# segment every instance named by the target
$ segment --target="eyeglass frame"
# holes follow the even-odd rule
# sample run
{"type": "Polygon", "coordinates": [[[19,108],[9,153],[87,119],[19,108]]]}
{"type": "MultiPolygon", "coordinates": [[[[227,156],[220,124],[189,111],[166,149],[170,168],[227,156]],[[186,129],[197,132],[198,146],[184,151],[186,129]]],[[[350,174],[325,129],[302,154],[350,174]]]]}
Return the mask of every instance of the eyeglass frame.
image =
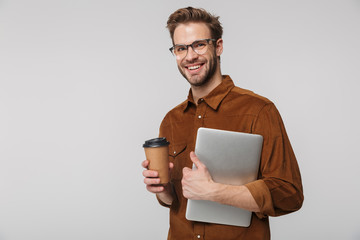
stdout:
{"type": "Polygon", "coordinates": [[[194,49],[193,45],[195,42],[202,41],[206,41],[208,45],[210,41],[216,42],[218,40],[214,39],[199,39],[192,42],[192,43],[187,45],[185,44],[177,44],[169,48],[169,49],[172,54],[172,55],[176,56],[176,55],[173,50],[177,46],[185,46],[186,48],[186,55],[184,57],[186,56],[188,52],[188,48],[191,47],[193,51],[197,54],[202,55],[206,53],[207,51],[202,54],[197,53],[194,49]]]}

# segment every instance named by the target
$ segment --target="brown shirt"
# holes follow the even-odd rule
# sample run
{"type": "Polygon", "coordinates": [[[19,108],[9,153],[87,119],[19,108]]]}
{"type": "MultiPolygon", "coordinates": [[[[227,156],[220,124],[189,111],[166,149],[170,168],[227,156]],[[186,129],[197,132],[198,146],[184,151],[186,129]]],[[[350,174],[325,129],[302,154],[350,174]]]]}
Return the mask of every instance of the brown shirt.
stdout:
{"type": "Polygon", "coordinates": [[[279,113],[273,103],[267,99],[247,90],[236,87],[229,76],[223,76],[223,82],[206,96],[198,100],[198,105],[195,104],[190,90],[188,99],[170,111],[164,118],[160,128],[160,136],[165,137],[170,141],[169,154],[170,161],[174,162],[174,168],[171,175],[171,180],[177,196],[170,207],[170,227],[168,235],[169,240],[199,239],[214,240],[223,240],[248,239],[252,240],[263,239],[270,239],[270,233],[268,216],[278,216],[298,210],[302,206],[303,196],[301,178],[298,165],[279,113]],[[258,179],[246,185],[260,208],[260,213],[253,213],[250,227],[242,227],[205,223],[189,221],[185,218],[187,199],[183,197],[181,182],[183,168],[192,166],[189,154],[195,147],[196,133],[199,127],[203,127],[258,134],[262,135],[264,139],[258,179]]]}

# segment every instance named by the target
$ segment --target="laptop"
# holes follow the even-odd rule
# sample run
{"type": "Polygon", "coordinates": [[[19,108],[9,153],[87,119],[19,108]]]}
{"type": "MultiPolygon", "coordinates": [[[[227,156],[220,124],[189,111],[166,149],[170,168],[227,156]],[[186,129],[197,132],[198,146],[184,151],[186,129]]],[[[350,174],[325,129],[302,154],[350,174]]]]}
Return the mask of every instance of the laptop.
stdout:
{"type": "MultiPolygon", "coordinates": [[[[221,130],[206,128],[199,128],[197,134],[195,149],[195,153],[198,157],[207,167],[212,177],[215,182],[233,185],[242,185],[257,179],[262,148],[263,138],[261,135],[221,130]]],[[[239,208],[228,205],[224,205],[216,202],[201,200],[193,200],[189,199],[187,204],[186,215],[187,220],[237,226],[248,227],[251,221],[252,212],[239,208]]],[[[193,165],[193,170],[197,168],[193,165]]]]}

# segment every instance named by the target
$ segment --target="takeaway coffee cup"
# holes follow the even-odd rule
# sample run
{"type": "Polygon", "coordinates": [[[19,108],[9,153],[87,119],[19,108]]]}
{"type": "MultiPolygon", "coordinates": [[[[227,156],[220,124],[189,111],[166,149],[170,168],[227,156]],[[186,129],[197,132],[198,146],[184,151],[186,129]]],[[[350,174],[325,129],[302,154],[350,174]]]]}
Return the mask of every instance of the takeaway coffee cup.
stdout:
{"type": "Polygon", "coordinates": [[[169,182],[169,142],[165,139],[167,138],[156,138],[148,140],[143,144],[143,145],[145,152],[146,157],[149,162],[149,166],[147,167],[151,170],[154,170],[158,172],[160,180],[160,184],[165,184],[169,182]]]}

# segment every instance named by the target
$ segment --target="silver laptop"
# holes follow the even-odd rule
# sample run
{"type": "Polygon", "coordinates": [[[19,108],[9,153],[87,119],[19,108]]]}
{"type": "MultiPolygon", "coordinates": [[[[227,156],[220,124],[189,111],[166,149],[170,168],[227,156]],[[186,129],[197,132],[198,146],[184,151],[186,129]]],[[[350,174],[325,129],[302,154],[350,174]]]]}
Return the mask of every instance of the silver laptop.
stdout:
{"type": "MultiPolygon", "coordinates": [[[[262,147],[263,139],[261,135],[212,129],[208,128],[199,128],[197,134],[195,152],[198,157],[207,167],[212,177],[215,182],[233,185],[242,185],[257,179],[262,147]]],[[[187,204],[186,216],[187,220],[230,225],[247,227],[250,225],[252,213],[249,211],[231,206],[221,204],[216,202],[200,200],[189,200],[187,204]]],[[[197,169],[194,165],[192,169],[197,169]]]]}

